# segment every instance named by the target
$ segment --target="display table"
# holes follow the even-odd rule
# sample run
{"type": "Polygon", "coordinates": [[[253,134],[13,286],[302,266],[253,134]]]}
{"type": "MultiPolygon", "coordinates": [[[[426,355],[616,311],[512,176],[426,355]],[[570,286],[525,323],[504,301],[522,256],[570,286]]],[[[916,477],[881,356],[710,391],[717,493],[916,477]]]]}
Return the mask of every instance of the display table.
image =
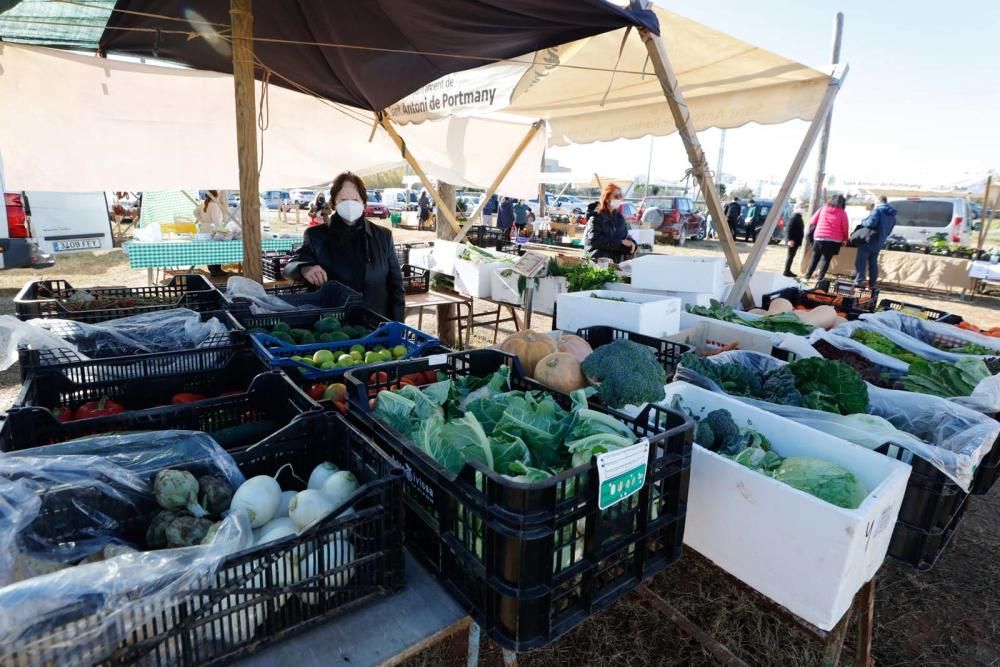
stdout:
{"type": "MultiPolygon", "coordinates": [[[[970,265],[974,263],[967,259],[944,256],[883,250],[879,256],[879,283],[883,283],[925,289],[935,289],[947,291],[966,291],[969,287],[970,265]]],[[[857,249],[845,246],[838,255],[833,258],[828,274],[836,276],[854,277],[857,249]]],[[[811,256],[811,247],[806,246],[800,267],[800,275],[805,275],[811,256]]]]}
{"type": "MultiPolygon", "coordinates": [[[[455,317],[446,319],[444,323],[458,321],[457,329],[459,345],[466,349],[471,346],[471,332],[473,324],[473,315],[474,309],[472,297],[450,292],[440,292],[432,290],[427,292],[414,294],[407,294],[405,298],[405,311],[418,310],[418,329],[422,330],[422,322],[424,309],[428,307],[455,305],[457,314],[455,317]],[[466,326],[462,327],[463,317],[461,311],[463,307],[467,310],[465,317],[466,326]],[[463,328],[466,331],[463,344],[463,328]]],[[[441,320],[438,324],[438,336],[440,339],[441,320]]]]}

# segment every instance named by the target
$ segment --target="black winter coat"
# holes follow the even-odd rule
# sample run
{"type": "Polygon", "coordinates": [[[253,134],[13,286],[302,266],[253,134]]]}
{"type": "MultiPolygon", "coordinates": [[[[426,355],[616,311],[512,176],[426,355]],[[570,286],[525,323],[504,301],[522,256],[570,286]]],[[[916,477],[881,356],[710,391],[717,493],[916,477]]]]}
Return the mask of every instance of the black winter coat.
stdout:
{"type": "Polygon", "coordinates": [[[393,242],[391,231],[363,220],[364,229],[357,232],[362,235],[358,242],[362,257],[355,254],[353,243],[338,244],[338,238],[343,241],[344,235],[335,233],[348,227],[335,212],[329,223],[308,228],[305,232],[303,246],[296,251],[284,270],[286,277],[293,279],[301,279],[301,270],[309,266],[318,265],[326,271],[328,278],[342,283],[362,293],[364,306],[395,321],[404,321],[405,295],[402,283],[402,274],[393,242]],[[342,226],[338,231],[336,225],[342,226]]]}
{"type": "Polygon", "coordinates": [[[804,222],[801,213],[795,212],[785,227],[785,235],[786,241],[794,241],[798,247],[802,244],[804,236],[804,222]]]}
{"type": "Polygon", "coordinates": [[[585,229],[584,242],[585,251],[593,259],[608,258],[617,263],[628,253],[628,249],[622,243],[627,237],[627,226],[624,218],[619,211],[613,211],[609,213],[597,212],[589,218],[585,229]]]}

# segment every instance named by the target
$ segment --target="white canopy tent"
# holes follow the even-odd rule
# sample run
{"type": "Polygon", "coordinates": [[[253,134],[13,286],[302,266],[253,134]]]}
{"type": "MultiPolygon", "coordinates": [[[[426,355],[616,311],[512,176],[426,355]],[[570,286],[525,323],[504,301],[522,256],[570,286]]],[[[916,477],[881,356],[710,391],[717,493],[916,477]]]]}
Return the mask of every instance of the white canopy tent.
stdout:
{"type": "MultiPolygon", "coordinates": [[[[4,158],[7,186],[19,190],[102,191],[110,187],[132,190],[239,189],[235,119],[232,109],[233,79],[231,75],[105,59],[46,48],[0,43],[0,128],[0,153],[4,158]]],[[[266,130],[259,131],[261,151],[260,185],[267,190],[327,181],[344,169],[364,175],[399,166],[406,161],[396,143],[376,126],[373,114],[276,86],[268,86],[266,99],[257,81],[257,99],[262,100],[266,130]]],[[[408,150],[420,155],[424,167],[442,181],[469,186],[488,185],[532,125],[528,121],[467,118],[444,119],[400,130],[408,150]]],[[[503,190],[514,196],[530,197],[537,193],[537,168],[544,150],[544,135],[536,134],[502,181],[503,190]]]]}
{"type": "MultiPolygon", "coordinates": [[[[762,256],[781,209],[800,173],[847,70],[830,73],[808,67],[658,7],[652,7],[660,20],[661,39],[643,31],[637,39],[629,35],[631,29],[618,30],[535,53],[530,62],[493,64],[447,76],[424,87],[388,109],[394,122],[416,124],[448,115],[477,115],[493,111],[543,120],[548,124],[551,146],[680,133],[713,220],[723,220],[722,206],[696,132],[712,127],[735,128],[749,123],[774,124],[796,119],[813,121],[748,261],[746,272],[728,228],[719,226],[720,241],[736,283],[729,300],[733,301],[745,294],[750,276],[762,256]]],[[[637,4],[649,5],[648,0],[631,0],[637,4]]]]}

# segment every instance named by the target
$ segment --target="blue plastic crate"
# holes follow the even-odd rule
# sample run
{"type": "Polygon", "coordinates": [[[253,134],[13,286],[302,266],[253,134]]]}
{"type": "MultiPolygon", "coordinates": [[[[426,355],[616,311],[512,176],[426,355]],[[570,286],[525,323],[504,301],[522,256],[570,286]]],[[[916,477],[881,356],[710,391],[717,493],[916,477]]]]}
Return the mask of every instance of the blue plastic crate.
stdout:
{"type": "Polygon", "coordinates": [[[249,335],[255,350],[262,360],[273,368],[295,369],[303,380],[331,380],[343,376],[346,371],[358,366],[365,365],[363,362],[350,367],[342,367],[325,370],[292,359],[293,356],[311,356],[318,350],[329,350],[333,352],[348,350],[354,345],[361,345],[368,349],[380,344],[388,350],[402,344],[407,350],[407,354],[400,359],[410,359],[420,357],[427,351],[439,345],[437,338],[401,323],[395,322],[388,322],[381,325],[372,333],[364,338],[326,343],[319,343],[304,345],[291,345],[268,334],[256,333],[249,335]]]}

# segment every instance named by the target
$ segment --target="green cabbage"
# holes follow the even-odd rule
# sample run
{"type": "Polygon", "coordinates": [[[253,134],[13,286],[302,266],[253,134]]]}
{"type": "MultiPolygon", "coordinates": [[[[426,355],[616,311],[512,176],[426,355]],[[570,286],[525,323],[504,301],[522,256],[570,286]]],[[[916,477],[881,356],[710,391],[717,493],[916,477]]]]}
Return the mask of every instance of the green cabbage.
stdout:
{"type": "Polygon", "coordinates": [[[772,475],[777,480],[840,507],[854,509],[861,505],[867,495],[867,491],[850,471],[836,464],[824,460],[811,457],[790,457],[785,459],[772,475]]]}

